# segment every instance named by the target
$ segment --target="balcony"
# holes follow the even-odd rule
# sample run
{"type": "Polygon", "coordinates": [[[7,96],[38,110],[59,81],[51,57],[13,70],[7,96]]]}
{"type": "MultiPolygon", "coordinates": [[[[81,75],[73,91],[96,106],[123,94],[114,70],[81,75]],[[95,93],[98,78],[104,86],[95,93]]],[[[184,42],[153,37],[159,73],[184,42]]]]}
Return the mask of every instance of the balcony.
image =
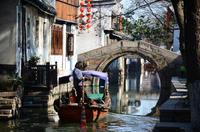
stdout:
{"type": "Polygon", "coordinates": [[[57,86],[57,63],[56,61],[55,65],[50,65],[49,61],[46,65],[42,65],[28,66],[24,66],[23,71],[24,89],[25,93],[27,91],[48,91],[53,88],[57,86]]]}

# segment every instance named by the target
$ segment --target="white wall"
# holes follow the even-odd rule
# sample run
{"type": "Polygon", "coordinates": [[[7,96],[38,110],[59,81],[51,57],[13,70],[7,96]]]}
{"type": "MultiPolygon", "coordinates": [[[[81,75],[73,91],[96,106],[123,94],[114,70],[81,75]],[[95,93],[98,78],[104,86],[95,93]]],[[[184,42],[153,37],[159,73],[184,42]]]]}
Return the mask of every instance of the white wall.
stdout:
{"type": "MultiPolygon", "coordinates": [[[[116,14],[114,15],[119,15],[122,11],[122,7],[120,3],[115,4],[117,5],[112,5],[96,6],[92,6],[91,9],[91,27],[89,31],[87,29],[83,30],[78,29],[79,31],[77,35],[77,54],[79,54],[98,48],[104,46],[106,46],[105,35],[104,30],[107,29],[107,30],[111,29],[111,16],[114,12],[116,14]]],[[[86,22],[86,18],[87,18],[85,15],[84,21],[86,22]]],[[[84,9],[85,11],[87,10],[85,9],[84,9]]]]}
{"type": "Polygon", "coordinates": [[[28,61],[32,56],[36,56],[40,57],[39,63],[41,64],[45,64],[45,63],[50,61],[51,43],[51,30],[52,20],[53,18],[43,14],[44,15],[40,15],[37,9],[30,6],[26,6],[26,46],[27,46],[26,50],[27,54],[26,55],[28,61]],[[38,30],[38,32],[36,32],[36,21],[39,21],[38,30]],[[38,39],[36,36],[38,35],[38,39]],[[39,33],[39,35],[37,34],[39,33]]]}
{"type": "Polygon", "coordinates": [[[18,2],[19,1],[15,0],[17,1],[8,0],[4,1],[1,1],[0,8],[0,44],[0,64],[4,64],[15,65],[16,63],[16,43],[17,40],[16,36],[17,32],[16,21],[17,23],[16,16],[16,6],[18,2]]]}
{"type": "Polygon", "coordinates": [[[61,25],[63,26],[63,54],[61,55],[51,55],[50,63],[54,65],[57,60],[58,72],[58,76],[62,76],[71,74],[73,69],[74,69],[74,66],[77,61],[76,46],[76,27],[75,25],[71,25],[71,30],[72,32],[70,33],[74,34],[74,55],[72,56],[66,56],[66,24],[61,25]]]}
{"type": "MultiPolygon", "coordinates": [[[[59,62],[58,63],[58,72],[59,76],[71,74],[77,61],[77,58],[78,54],[86,52],[90,50],[98,48],[106,45],[104,30],[107,29],[111,29],[111,16],[112,12],[120,12],[123,10],[120,10],[122,8],[121,5],[106,5],[107,6],[105,6],[101,8],[92,6],[91,11],[92,13],[91,28],[88,32],[88,30],[80,31],[77,27],[76,25],[72,25],[72,34],[74,34],[74,55],[69,57],[64,55],[66,51],[63,52],[63,55],[51,55],[51,64],[55,64],[55,61],[59,62]],[[94,13],[96,14],[93,13],[97,11],[101,11],[101,13],[94,13]],[[98,19],[100,18],[98,17],[103,17],[103,19],[98,19]],[[120,9],[119,10],[119,6],[120,6],[120,9]],[[107,16],[105,17],[102,16],[107,16]]],[[[66,49],[66,45],[64,41],[66,36],[65,26],[64,24],[63,27],[63,43],[63,49],[66,49]]]]}

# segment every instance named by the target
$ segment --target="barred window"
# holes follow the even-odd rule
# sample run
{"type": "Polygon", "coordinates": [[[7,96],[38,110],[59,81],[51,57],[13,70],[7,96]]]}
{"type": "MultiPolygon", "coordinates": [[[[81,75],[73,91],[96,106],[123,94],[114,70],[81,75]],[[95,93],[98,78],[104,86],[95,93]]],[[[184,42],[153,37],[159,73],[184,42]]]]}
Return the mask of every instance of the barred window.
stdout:
{"type": "Polygon", "coordinates": [[[68,33],[66,35],[66,42],[67,40],[66,45],[66,55],[69,56],[73,56],[74,54],[74,36],[75,35],[68,33]]]}

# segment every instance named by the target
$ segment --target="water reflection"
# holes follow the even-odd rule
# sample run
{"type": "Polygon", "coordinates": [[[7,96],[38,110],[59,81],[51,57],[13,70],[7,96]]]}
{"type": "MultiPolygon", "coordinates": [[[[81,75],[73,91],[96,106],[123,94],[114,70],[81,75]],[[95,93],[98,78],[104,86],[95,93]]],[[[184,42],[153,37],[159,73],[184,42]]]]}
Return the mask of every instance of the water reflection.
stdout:
{"type": "MultiPolygon", "coordinates": [[[[87,123],[87,132],[109,132],[107,131],[114,132],[151,132],[154,126],[158,119],[144,116],[137,116],[140,115],[145,115],[150,112],[151,108],[155,105],[158,99],[159,95],[159,91],[160,87],[159,80],[157,73],[153,73],[151,69],[145,68],[145,61],[140,59],[131,60],[120,58],[109,65],[106,70],[109,72],[109,76],[110,84],[109,88],[111,97],[112,104],[111,109],[107,116],[103,119],[98,122],[91,123],[87,123]]],[[[46,109],[23,109],[21,116],[19,119],[4,121],[0,121],[0,132],[31,132],[35,131],[40,132],[67,132],[65,131],[74,132],[80,132],[80,123],[70,123],[60,122],[57,114],[51,106],[50,108],[46,109]]]]}
{"type": "MultiPolygon", "coordinates": [[[[27,109],[23,111],[22,116],[21,118],[14,120],[4,121],[0,121],[1,132],[34,132],[32,131],[41,132],[80,132],[80,124],[78,123],[69,123],[61,122],[58,120],[58,115],[55,113],[48,113],[47,110],[41,109],[27,109]]],[[[157,119],[149,117],[138,116],[122,114],[108,113],[108,115],[103,119],[98,122],[88,123],[87,124],[87,132],[114,132],[112,131],[118,132],[124,132],[122,131],[130,132],[151,132],[157,120],[157,119]]]]}
{"type": "Polygon", "coordinates": [[[153,108],[156,104],[159,97],[160,85],[160,80],[158,74],[153,68],[151,64],[149,62],[142,59],[134,59],[118,58],[120,59],[116,60],[104,70],[108,72],[110,81],[109,90],[110,88],[111,98],[112,104],[111,111],[116,113],[120,113],[136,115],[145,115],[151,112],[152,106],[153,108]],[[117,74],[120,74],[121,78],[116,78],[117,74]],[[120,65],[123,64],[125,65],[120,65]]]}

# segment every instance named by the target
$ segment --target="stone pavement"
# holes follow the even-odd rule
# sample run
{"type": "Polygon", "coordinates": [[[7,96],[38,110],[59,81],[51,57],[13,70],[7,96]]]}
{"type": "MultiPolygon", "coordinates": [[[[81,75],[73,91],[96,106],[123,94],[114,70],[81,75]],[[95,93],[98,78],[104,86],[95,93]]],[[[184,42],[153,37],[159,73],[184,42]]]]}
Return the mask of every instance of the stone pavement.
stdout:
{"type": "Polygon", "coordinates": [[[191,132],[190,109],[189,101],[187,97],[188,93],[188,91],[186,87],[186,79],[180,78],[174,78],[173,77],[172,82],[176,90],[176,92],[172,93],[170,97],[165,103],[161,105],[160,110],[160,122],[158,122],[155,126],[153,131],[156,132],[191,132]]]}

